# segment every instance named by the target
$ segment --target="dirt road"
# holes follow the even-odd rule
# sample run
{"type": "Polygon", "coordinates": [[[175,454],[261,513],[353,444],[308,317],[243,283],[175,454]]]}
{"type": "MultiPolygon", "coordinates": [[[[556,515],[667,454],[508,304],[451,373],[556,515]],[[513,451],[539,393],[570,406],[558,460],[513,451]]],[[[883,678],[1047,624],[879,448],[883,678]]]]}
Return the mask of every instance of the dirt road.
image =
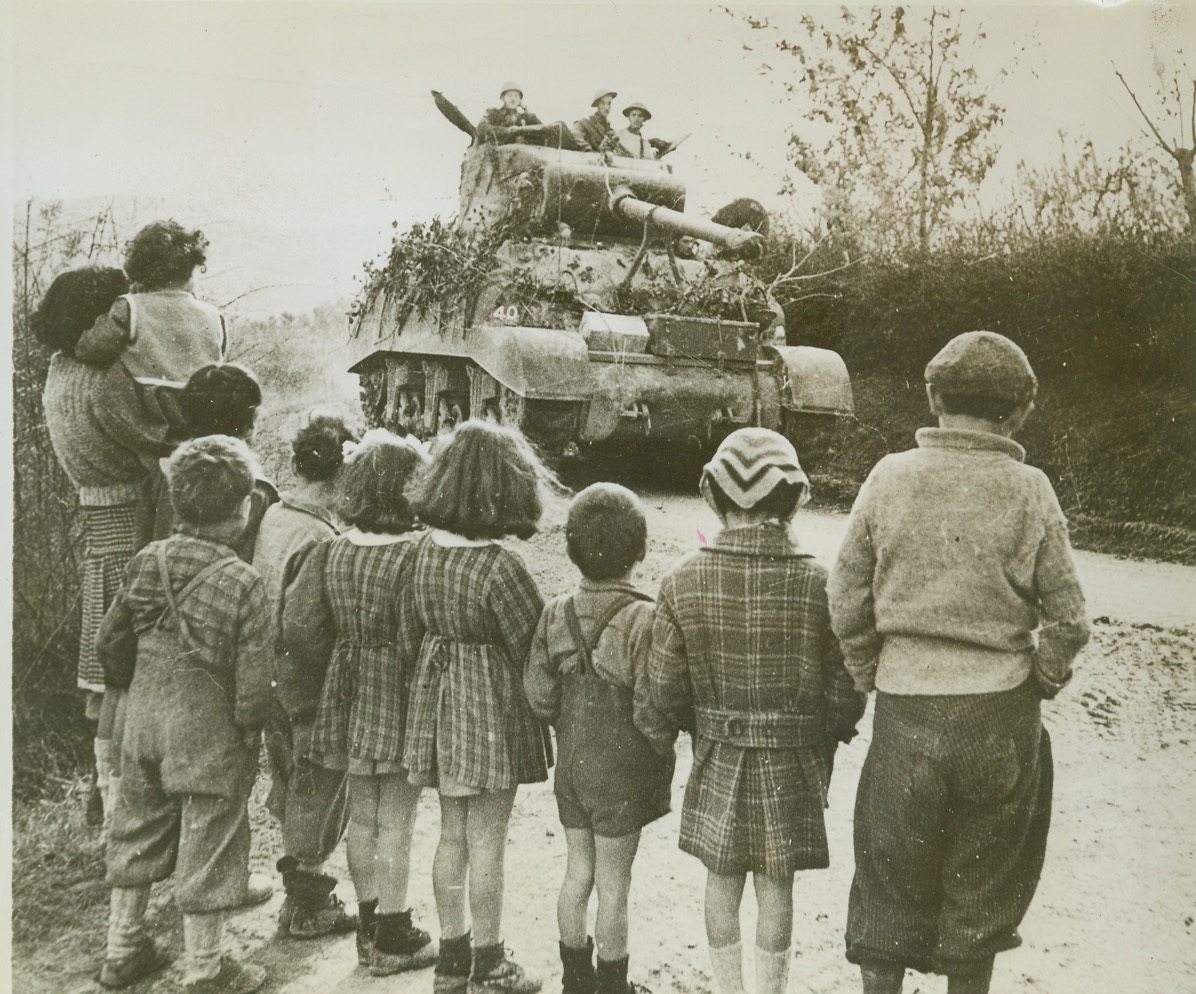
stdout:
{"type": "MultiPolygon", "coordinates": [[[[1070,690],[1044,708],[1056,755],[1056,797],[1046,871],[1023,930],[1024,946],[998,958],[994,994],[1031,990],[1056,994],[1150,994],[1196,990],[1196,842],[1196,569],[1081,554],[1078,561],[1097,629],[1070,690]]],[[[699,863],[676,849],[679,812],[690,761],[684,738],[675,784],[674,813],[645,830],[632,891],[632,977],[656,993],[710,991],[700,904],[704,873],[699,863]]],[[[856,994],[858,976],[842,956],[842,934],[852,869],[851,815],[854,790],[870,733],[870,714],[856,742],[839,753],[828,815],[832,868],[799,875],[796,882],[795,955],[789,990],[825,994],[856,994]]],[[[546,978],[545,992],[559,991],[554,900],[564,867],[564,845],[549,784],[520,790],[510,832],[505,932],[520,962],[546,978]]],[[[296,994],[428,993],[431,972],[377,980],[356,967],[351,938],[307,943],[271,941],[278,896],[268,907],[235,919],[231,931],[240,952],[272,969],[272,990],[296,994]]],[[[644,588],[653,591],[665,567],[717,531],[717,521],[697,497],[648,492],[651,550],[641,572],[644,588]]],[[[435,797],[429,792],[422,803],[413,858],[412,902],[431,932],[437,931],[429,869],[438,824],[435,797]]],[[[558,524],[524,546],[523,551],[546,594],[566,589],[573,581],[558,524]]],[[[840,514],[806,512],[795,526],[801,543],[826,563],[832,559],[846,521],[840,514]]],[[[259,870],[269,870],[278,837],[269,819],[258,813],[254,852],[259,870]]],[[[943,979],[910,974],[906,992],[945,992],[943,979]]],[[[153,990],[178,989],[177,968],[154,984],[153,990]]],[[[52,984],[45,990],[95,990],[94,985],[52,984]]],[[[745,935],[750,945],[753,911],[745,909],[745,935]]],[[[337,853],[334,870],[347,881],[342,853],[337,853]]]]}

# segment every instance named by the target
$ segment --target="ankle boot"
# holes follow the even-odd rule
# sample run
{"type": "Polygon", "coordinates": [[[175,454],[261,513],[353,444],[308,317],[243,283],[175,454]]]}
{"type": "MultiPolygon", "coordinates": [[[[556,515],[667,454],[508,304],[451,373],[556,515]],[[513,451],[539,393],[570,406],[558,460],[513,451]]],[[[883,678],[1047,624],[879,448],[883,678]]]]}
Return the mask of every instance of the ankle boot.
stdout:
{"type": "Polygon", "coordinates": [[[408,910],[391,914],[379,914],[376,919],[376,927],[373,952],[370,965],[370,974],[376,976],[385,976],[408,970],[420,969],[434,963],[437,957],[437,949],[429,934],[412,923],[412,911],[408,910]]]}
{"type": "Polygon", "coordinates": [[[471,933],[466,934],[440,941],[439,955],[434,974],[433,994],[465,994],[472,965],[471,933]]]}
{"type": "MultiPolygon", "coordinates": [[[[300,870],[289,863],[282,873],[285,892],[284,911],[280,913],[280,927],[289,937],[303,939],[317,938],[331,934],[343,934],[356,930],[359,923],[357,918],[347,913],[342,902],[333,894],[337,881],[333,876],[300,870]]],[[[281,867],[289,858],[285,857],[279,861],[281,867]]]]}
{"type": "Polygon", "coordinates": [[[111,894],[106,953],[99,977],[100,984],[107,988],[123,988],[169,964],[171,958],[146,934],[145,919],[150,893],[150,886],[130,888],[113,888],[111,894]]]}
{"type": "Polygon", "coordinates": [[[599,958],[597,962],[597,994],[635,994],[643,990],[627,980],[629,957],[625,956],[618,960],[606,960],[599,958]]]}
{"type": "Polygon", "coordinates": [[[592,937],[587,937],[585,948],[573,948],[561,942],[559,948],[563,975],[562,994],[593,994],[597,989],[597,980],[593,961],[594,955],[594,945],[592,937]]]}

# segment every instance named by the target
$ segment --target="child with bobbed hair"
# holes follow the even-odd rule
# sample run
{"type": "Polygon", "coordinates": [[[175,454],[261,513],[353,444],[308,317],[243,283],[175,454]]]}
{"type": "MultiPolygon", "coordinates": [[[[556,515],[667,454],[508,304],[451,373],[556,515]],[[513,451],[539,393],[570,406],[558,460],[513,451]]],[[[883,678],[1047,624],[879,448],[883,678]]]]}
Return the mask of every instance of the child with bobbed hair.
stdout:
{"type": "Polygon", "coordinates": [[[176,901],[182,913],[187,990],[250,992],[262,984],[266,974],[260,967],[243,965],[221,953],[225,914],[248,900],[250,836],[248,802],[256,775],[261,730],[269,711],[273,663],[265,592],[261,575],[229,548],[247,519],[257,465],[243,441],[215,435],[182,444],[168,462],[168,476],[179,525],[172,537],[142,549],[130,562],[125,583],[105,618],[97,643],[111,687],[127,687],[121,780],[107,845],[107,878],[112,891],[107,950],[99,981],[108,988],[124,987],[165,965],[166,958],[146,932],[146,913],[151,884],[173,876],[176,901]]]}
{"type": "Polygon", "coordinates": [[[86,693],[85,715],[98,723],[95,741],[96,777],[88,808],[89,819],[97,823],[110,815],[108,793],[114,760],[111,745],[115,715],[112,699],[104,708],[104,675],[95,652],[95,638],[101,621],[123,579],[124,569],[141,543],[139,525],[145,480],[156,471],[158,458],[168,453],[166,421],[143,406],[134,383],[122,367],[98,368],[81,363],[74,353],[81,335],[108,312],[114,301],[129,288],[124,272],[116,268],[88,267],[61,273],[52,282],[32,319],[32,330],[39,341],[55,351],[50,361],[42,399],[47,428],[57,460],[79,495],[83,536],[80,647],[76,674],[77,686],[86,693]]]}
{"type": "Polygon", "coordinates": [[[208,241],[201,231],[185,229],[175,220],[153,222],[141,229],[126,246],[125,270],[134,291],[120,296],[112,305],[106,320],[96,324],[81,336],[76,354],[81,361],[102,366],[118,361],[136,381],[145,402],[161,414],[171,426],[175,439],[187,437],[182,417],[177,407],[177,396],[191,374],[203,364],[221,362],[228,346],[224,320],[217,308],[196,298],[193,293],[193,273],[206,262],[208,241]]]}
{"type": "Polygon", "coordinates": [[[864,709],[864,696],[856,693],[829,623],[825,570],[798,549],[789,524],[809,495],[809,483],[792,445],[778,433],[754,426],[728,434],[704,470],[699,489],[725,526],[713,543],[675,566],[660,583],[645,699],[637,699],[636,724],[663,750],[670,749],[678,730],[692,730],[694,761],[682,811],[680,847],[706,865],[705,919],[716,994],[744,994],[739,915],[747,874],[751,872],[759,910],[756,932],[755,969],[757,994],[785,992],[791,956],[794,872],[829,865],[824,809],[835,747],[851,738],[864,709]]]}
{"type": "Polygon", "coordinates": [[[506,536],[528,537],[536,531],[544,507],[541,491],[551,478],[525,439],[511,428],[471,420],[457,427],[410,489],[413,509],[431,531],[419,542],[409,594],[414,598],[414,630],[421,634],[406,737],[405,760],[413,783],[438,787],[442,827],[432,874],[441,928],[441,944],[434,985],[441,994],[531,994],[541,987],[504,950],[501,931],[507,827],[518,784],[545,781],[552,748],[547,730],[534,716],[523,690],[524,672],[543,602],[523,559],[497,541],[506,536]],[[472,918],[472,938],[466,923],[466,893],[472,918]]]}
{"type": "Polygon", "coordinates": [[[292,719],[283,705],[295,692],[286,679],[292,670],[281,648],[280,612],[287,579],[293,579],[311,546],[340,534],[343,526],[334,509],[337,482],[342,474],[346,450],[358,437],[342,414],[312,412],[293,437],[291,464],[297,481],[262,517],[252,563],[263,575],[271,610],[273,640],[277,649],[276,700],[266,730],[266,750],[271,773],[271,788],[266,805],[280,823],[284,855],[277,861],[287,895],[279,915],[279,934],[290,938],[309,938],[356,929],[357,923],[334,894],[336,880],[324,871],[324,865],[345,832],[348,814],[344,771],[332,771],[311,761],[308,755],[314,715],[313,701],[292,719]]]}
{"type": "Polygon", "coordinates": [[[583,577],[576,592],[550,600],[539,620],[523,684],[534,713],[555,726],[559,751],[554,784],[559,816],[565,832],[568,859],[557,906],[564,994],[632,994],[636,987],[628,982],[628,903],[632,866],[643,827],[669,812],[673,759],[672,749],[661,755],[634,724],[634,696],[646,680],[653,616],[651,600],[632,585],[632,575],[646,553],[647,529],[643,507],[632,492],[616,484],[598,483],[586,488],[572,501],[566,527],[567,552],[583,577]],[[594,940],[587,936],[588,903],[596,884],[598,895],[596,923],[597,971],[594,964],[594,940]]]}
{"type": "MultiPolygon", "coordinates": [[[[212,363],[199,368],[189,378],[177,396],[177,405],[188,439],[212,435],[225,435],[251,442],[263,396],[260,384],[253,372],[238,363],[212,363]]],[[[252,561],[260,525],[266,510],[279,499],[278,490],[260,471],[252,493],[247,525],[233,544],[234,550],[247,561],[252,561]]],[[[152,486],[147,503],[154,512],[147,520],[148,535],[145,540],[157,540],[169,535],[175,524],[163,479],[159,478],[152,486]]]]}
{"type": "MultiPolygon", "coordinates": [[[[415,518],[404,490],[426,459],[421,447],[382,430],[368,431],[348,460],[338,482],[336,513],[350,529],[311,548],[294,581],[283,593],[282,644],[286,658],[278,679],[280,695],[293,723],[312,721],[308,759],[348,781],[348,860],[358,900],[357,947],[360,962],[378,977],[431,965],[437,950],[428,933],[415,926],[407,900],[411,841],[421,788],[408,781],[404,743],[412,671],[418,639],[410,598],[416,545],[411,531],[415,518]]],[[[312,873],[293,881],[326,903],[334,881],[327,877],[319,888],[312,873]]]]}

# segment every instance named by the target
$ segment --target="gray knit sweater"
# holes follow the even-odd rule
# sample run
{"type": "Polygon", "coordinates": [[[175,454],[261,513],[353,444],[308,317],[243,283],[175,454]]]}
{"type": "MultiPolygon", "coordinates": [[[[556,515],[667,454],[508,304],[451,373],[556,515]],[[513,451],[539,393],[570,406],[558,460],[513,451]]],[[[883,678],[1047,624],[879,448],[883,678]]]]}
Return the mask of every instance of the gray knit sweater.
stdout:
{"type": "Polygon", "coordinates": [[[106,368],[91,367],[60,351],[52,357],[43,396],[43,405],[51,443],[61,466],[79,491],[80,503],[85,506],[108,506],[131,503],[137,499],[139,484],[157,465],[166,434],[166,423],[152,410],[142,404],[135,383],[119,362],[106,368]]]}
{"type": "Polygon", "coordinates": [[[1075,573],[1065,518],[1050,483],[1041,471],[1023,464],[1024,449],[1010,439],[992,433],[926,427],[917,432],[918,448],[882,458],[861,488],[828,590],[832,622],[858,689],[920,695],[990,693],[1014,688],[1035,672],[1047,685],[1064,681],[1075,656],[1089,638],[1084,599],[1075,573]]]}

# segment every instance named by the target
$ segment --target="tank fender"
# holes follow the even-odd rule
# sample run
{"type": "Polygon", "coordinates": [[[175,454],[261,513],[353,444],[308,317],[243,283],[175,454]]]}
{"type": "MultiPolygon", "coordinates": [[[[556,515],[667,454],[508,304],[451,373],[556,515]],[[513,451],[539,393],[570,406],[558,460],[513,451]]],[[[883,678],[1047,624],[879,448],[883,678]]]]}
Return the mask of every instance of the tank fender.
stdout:
{"type": "Polygon", "coordinates": [[[585,341],[577,331],[511,325],[483,324],[474,328],[465,338],[465,353],[497,381],[520,396],[530,399],[585,401],[593,396],[594,382],[585,341]]]}
{"type": "Polygon", "coordinates": [[[767,345],[761,349],[763,357],[773,359],[781,388],[781,406],[787,410],[827,414],[850,415],[854,413],[853,391],[846,366],[839,354],[831,350],[807,346],[779,346],[767,345]]]}

